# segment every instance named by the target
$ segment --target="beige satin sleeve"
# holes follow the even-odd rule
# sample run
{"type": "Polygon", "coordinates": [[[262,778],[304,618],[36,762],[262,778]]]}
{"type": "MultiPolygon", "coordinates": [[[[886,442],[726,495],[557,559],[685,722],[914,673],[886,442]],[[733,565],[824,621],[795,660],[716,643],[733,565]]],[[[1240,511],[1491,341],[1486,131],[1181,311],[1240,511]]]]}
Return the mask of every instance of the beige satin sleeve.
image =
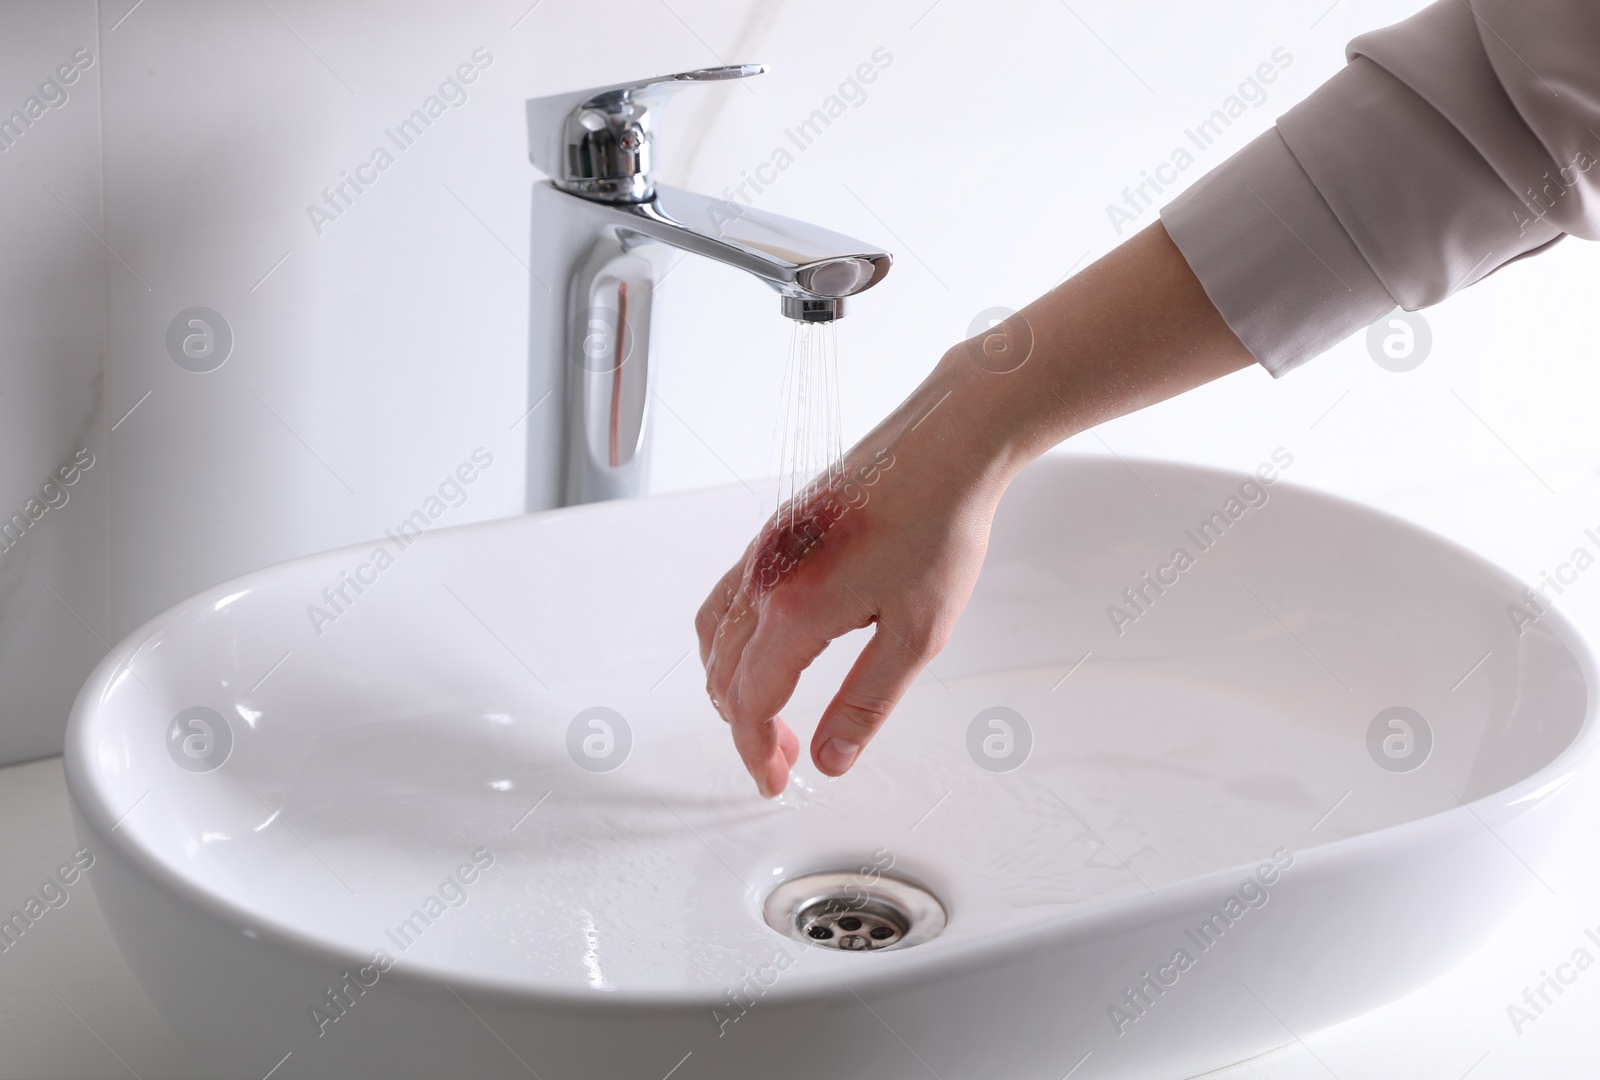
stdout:
{"type": "Polygon", "coordinates": [[[1258,138],[1162,209],[1161,220],[1231,328],[1268,372],[1280,376],[1397,307],[1424,308],[1568,234],[1600,239],[1600,24],[1597,0],[1441,0],[1399,24],[1358,37],[1348,45],[1348,65],[1258,138]]]}

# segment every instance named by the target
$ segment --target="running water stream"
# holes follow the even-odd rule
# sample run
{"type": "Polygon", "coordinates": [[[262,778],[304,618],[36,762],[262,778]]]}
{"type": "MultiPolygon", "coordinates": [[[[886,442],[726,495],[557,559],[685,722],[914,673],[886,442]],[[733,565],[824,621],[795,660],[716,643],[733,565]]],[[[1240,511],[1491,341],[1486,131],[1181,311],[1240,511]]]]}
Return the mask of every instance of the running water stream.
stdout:
{"type": "Polygon", "coordinates": [[[779,487],[776,506],[788,518],[783,524],[791,530],[816,496],[832,485],[841,466],[842,445],[837,374],[836,322],[813,323],[797,321],[792,323],[785,375],[782,426],[777,445],[779,487]]]}
{"type": "Polygon", "coordinates": [[[793,322],[785,372],[780,425],[775,453],[777,464],[776,510],[761,533],[757,557],[749,565],[746,589],[755,595],[764,593],[789,574],[806,554],[816,548],[844,509],[835,496],[842,482],[842,430],[839,404],[836,323],[793,322]]]}

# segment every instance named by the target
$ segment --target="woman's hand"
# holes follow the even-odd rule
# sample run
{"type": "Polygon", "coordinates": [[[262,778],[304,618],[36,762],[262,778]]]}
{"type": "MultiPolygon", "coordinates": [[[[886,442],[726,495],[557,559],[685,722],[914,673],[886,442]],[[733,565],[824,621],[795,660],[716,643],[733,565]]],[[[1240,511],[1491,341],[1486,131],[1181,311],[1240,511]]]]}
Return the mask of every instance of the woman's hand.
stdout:
{"type": "Polygon", "coordinates": [[[721,716],[732,725],[735,745],[764,797],[781,793],[798,755],[798,739],[779,716],[802,672],[834,638],[874,623],[877,629],[821,718],[812,740],[811,757],[823,774],[839,776],[849,769],[927,663],[941,650],[970,595],[983,560],[991,522],[1004,482],[971,441],[955,438],[935,408],[948,382],[937,375],[845,456],[832,479],[780,509],[704,602],[696,622],[709,693],[721,716]]]}
{"type": "Polygon", "coordinates": [[[695,620],[711,699],[732,729],[736,747],[764,797],[780,794],[798,755],[798,739],[779,716],[805,668],[839,635],[874,623],[876,631],[825,711],[812,738],[811,757],[823,774],[839,776],[850,768],[922,669],[943,647],[977,580],[998,500],[1023,465],[1075,432],[1169,397],[1252,363],[1253,359],[1223,321],[1159,222],[998,327],[950,350],[912,396],[849,452],[828,483],[780,510],[708,597],[695,620]]]}

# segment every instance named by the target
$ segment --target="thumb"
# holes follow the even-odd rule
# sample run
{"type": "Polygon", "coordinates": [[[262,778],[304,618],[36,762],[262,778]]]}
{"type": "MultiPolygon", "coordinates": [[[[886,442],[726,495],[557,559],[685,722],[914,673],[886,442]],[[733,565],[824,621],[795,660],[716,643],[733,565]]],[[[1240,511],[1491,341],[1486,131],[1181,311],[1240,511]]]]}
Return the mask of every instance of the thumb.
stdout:
{"type": "Polygon", "coordinates": [[[880,619],[875,634],[862,651],[817,726],[811,749],[813,761],[826,775],[839,776],[850,769],[865,746],[886,721],[917,676],[942,647],[947,634],[932,627],[911,629],[906,637],[898,634],[880,619]]]}

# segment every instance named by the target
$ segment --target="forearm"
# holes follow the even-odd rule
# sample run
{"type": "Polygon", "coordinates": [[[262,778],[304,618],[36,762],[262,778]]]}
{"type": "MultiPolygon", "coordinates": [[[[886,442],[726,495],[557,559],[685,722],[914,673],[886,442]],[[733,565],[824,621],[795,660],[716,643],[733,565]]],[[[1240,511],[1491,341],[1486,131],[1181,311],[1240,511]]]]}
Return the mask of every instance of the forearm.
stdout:
{"type": "Polygon", "coordinates": [[[808,515],[805,543],[776,584],[766,582],[761,541],[716,586],[696,619],[709,692],[763,795],[781,792],[800,751],[797,737],[779,716],[804,671],[832,639],[865,626],[877,627],[819,720],[811,740],[812,761],[829,777],[847,772],[951,632],[979,577],[995,509],[1011,479],[1044,451],[1084,429],[1164,400],[1255,362],[1277,376],[1393,308],[1430,303],[1565,231],[1600,237],[1600,118],[1595,115],[1600,12],[1592,0],[1441,0],[1407,23],[1356,43],[1349,71],[1163,210],[1163,219],[992,331],[951,348],[911,396],[844,457],[847,486],[816,526],[808,515]]]}
{"type": "Polygon", "coordinates": [[[926,381],[875,433],[911,453],[928,453],[943,458],[947,468],[975,484],[1004,487],[1018,471],[1050,448],[1085,429],[1174,396],[1253,363],[1253,358],[1224,322],[1162,225],[1156,222],[989,333],[993,347],[985,353],[983,336],[950,348],[926,381]]]}

